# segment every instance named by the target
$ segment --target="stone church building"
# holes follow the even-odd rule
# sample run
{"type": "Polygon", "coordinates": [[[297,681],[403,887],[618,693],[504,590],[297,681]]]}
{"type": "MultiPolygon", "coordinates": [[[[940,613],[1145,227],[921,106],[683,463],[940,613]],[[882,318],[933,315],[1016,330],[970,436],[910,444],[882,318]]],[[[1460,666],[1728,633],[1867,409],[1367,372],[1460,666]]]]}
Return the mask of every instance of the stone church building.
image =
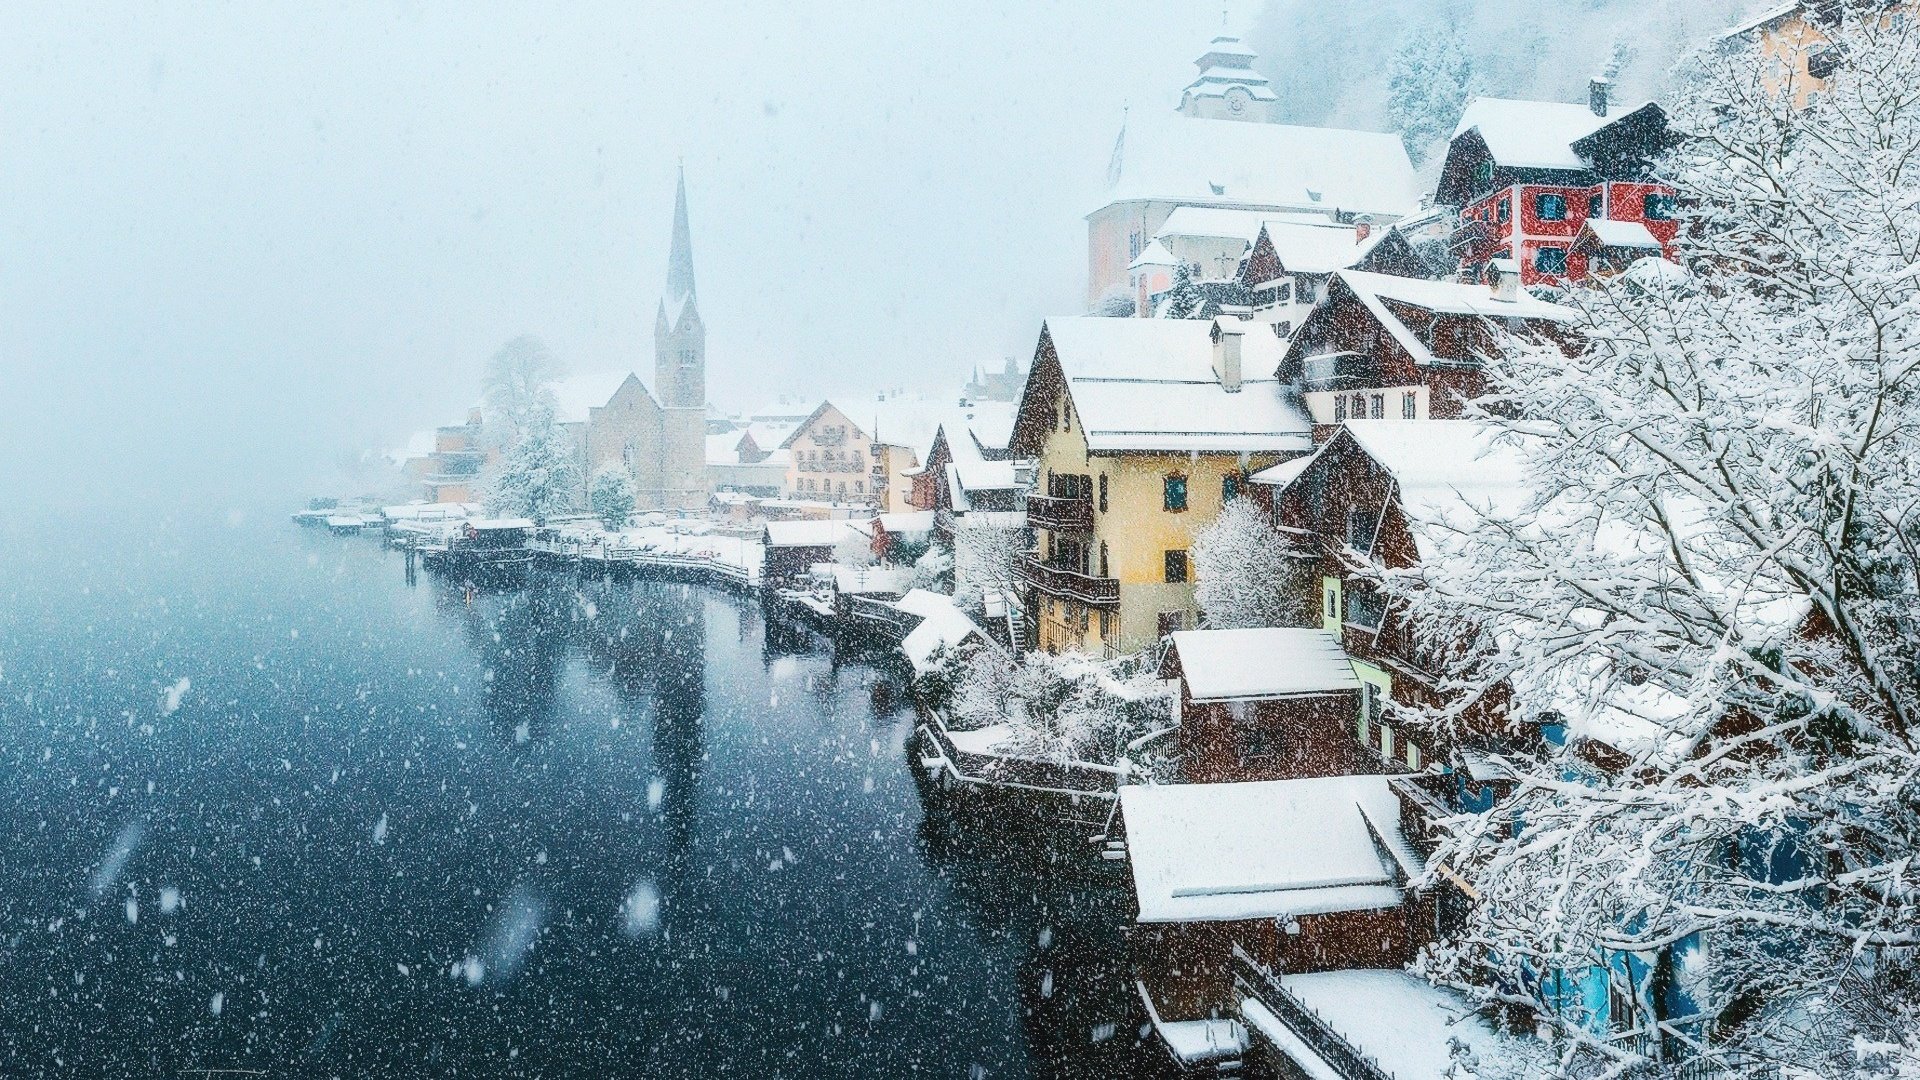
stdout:
{"type": "Polygon", "coordinates": [[[697,307],[684,169],[678,181],[665,293],[657,309],[654,333],[654,389],[651,393],[636,375],[629,374],[604,404],[590,408],[583,430],[587,480],[610,465],[618,465],[633,479],[637,510],[697,510],[707,506],[705,361],[707,335],[697,307]]]}

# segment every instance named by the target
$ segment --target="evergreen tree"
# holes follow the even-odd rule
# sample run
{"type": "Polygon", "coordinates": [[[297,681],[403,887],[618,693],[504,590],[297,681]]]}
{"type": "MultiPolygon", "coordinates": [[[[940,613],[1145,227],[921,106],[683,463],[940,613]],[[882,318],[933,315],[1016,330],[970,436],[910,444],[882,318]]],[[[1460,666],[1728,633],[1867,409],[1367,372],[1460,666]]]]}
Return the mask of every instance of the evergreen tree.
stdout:
{"type": "Polygon", "coordinates": [[[622,466],[610,463],[596,472],[592,479],[589,492],[589,507],[609,530],[623,528],[628,522],[636,506],[636,496],[631,476],[622,466]]]}
{"type": "Polygon", "coordinates": [[[1449,137],[1463,112],[1474,73],[1465,43],[1450,25],[1431,25],[1416,29],[1405,38],[1389,60],[1387,74],[1388,112],[1391,123],[1400,129],[1406,147],[1416,166],[1423,162],[1437,143],[1449,137]]]}
{"type": "Polygon", "coordinates": [[[1196,317],[1204,302],[1204,295],[1193,281],[1187,265],[1183,263],[1175,268],[1172,285],[1161,309],[1161,317],[1176,319],[1187,319],[1196,317]]]}

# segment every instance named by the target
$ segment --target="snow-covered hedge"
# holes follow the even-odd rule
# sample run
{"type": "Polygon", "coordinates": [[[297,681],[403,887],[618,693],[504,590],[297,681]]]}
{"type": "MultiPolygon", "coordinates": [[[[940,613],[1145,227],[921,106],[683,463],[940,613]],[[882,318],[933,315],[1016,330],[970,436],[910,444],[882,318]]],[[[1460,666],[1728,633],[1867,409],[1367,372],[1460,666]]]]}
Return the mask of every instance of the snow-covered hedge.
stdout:
{"type": "Polygon", "coordinates": [[[924,679],[922,691],[955,729],[968,730],[1006,723],[1013,729],[1013,738],[1005,747],[1012,753],[1061,761],[1075,760],[1111,763],[1117,760],[1129,740],[1169,723],[1172,696],[1155,671],[1150,657],[1137,656],[1108,660],[1073,654],[1057,656],[1035,652],[1017,656],[999,648],[979,648],[964,654],[943,654],[935,671],[924,679]]]}

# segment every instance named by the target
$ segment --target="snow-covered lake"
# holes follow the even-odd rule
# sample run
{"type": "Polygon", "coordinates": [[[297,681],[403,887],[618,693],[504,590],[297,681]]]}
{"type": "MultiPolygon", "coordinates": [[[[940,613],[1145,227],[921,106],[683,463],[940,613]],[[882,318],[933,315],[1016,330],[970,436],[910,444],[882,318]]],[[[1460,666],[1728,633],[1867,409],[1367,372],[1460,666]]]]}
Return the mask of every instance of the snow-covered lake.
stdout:
{"type": "Polygon", "coordinates": [[[269,520],[159,525],[152,537],[94,532],[83,550],[16,545],[0,569],[0,1053],[4,1076],[173,1076],[197,1069],[259,1069],[272,1076],[1045,1076],[1134,1074],[1159,1058],[1138,1044],[1119,943],[1123,899],[1076,870],[1048,869],[997,835],[981,843],[923,815],[909,770],[909,717],[891,671],[763,623],[744,601],[693,587],[562,582],[465,599],[428,576],[407,588],[398,553],[269,520]]]}

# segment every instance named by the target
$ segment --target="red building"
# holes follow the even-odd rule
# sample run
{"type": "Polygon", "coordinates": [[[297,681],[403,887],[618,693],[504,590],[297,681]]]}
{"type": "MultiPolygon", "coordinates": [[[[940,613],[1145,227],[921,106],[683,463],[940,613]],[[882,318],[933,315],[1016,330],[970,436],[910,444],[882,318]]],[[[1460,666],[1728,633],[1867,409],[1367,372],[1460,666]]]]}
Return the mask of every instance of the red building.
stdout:
{"type": "Polygon", "coordinates": [[[1492,259],[1515,259],[1525,285],[1575,282],[1622,269],[1635,258],[1668,255],[1676,232],[1674,188],[1650,180],[1650,163],[1668,143],[1666,113],[1652,102],[1623,112],[1610,106],[1606,80],[1594,80],[1589,105],[1483,98],[1470,102],[1451,141],[1436,195],[1438,203],[1459,208],[1460,226],[1453,242],[1464,274],[1476,281],[1492,259]]]}

